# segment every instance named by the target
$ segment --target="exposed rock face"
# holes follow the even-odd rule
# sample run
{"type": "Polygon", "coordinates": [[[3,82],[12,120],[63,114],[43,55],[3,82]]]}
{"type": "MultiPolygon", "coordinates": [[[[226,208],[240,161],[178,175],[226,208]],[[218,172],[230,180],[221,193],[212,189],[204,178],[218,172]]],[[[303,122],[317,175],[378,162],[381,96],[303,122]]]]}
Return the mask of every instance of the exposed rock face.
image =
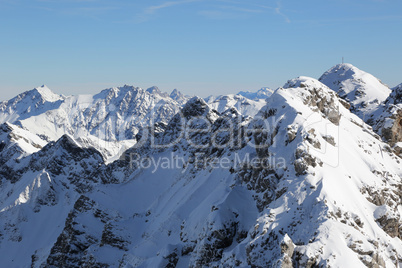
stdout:
{"type": "Polygon", "coordinates": [[[5,123],[0,125],[0,165],[11,166],[15,164],[15,161],[20,159],[28,155],[38,151],[44,147],[48,143],[39,137],[31,133],[30,132],[10,123],[5,123]]]}
{"type": "Polygon", "coordinates": [[[398,109],[392,116],[388,118],[387,122],[383,126],[381,130],[381,134],[382,133],[385,140],[390,143],[391,147],[392,146],[399,142],[402,142],[402,109],[398,109]]]}
{"type": "Polygon", "coordinates": [[[385,232],[389,234],[392,237],[397,237],[402,240],[402,223],[400,219],[398,218],[389,218],[385,215],[378,219],[377,220],[377,221],[381,226],[385,232]]]}
{"type": "Polygon", "coordinates": [[[100,234],[96,233],[96,228],[87,228],[91,226],[86,226],[79,223],[77,217],[82,217],[82,214],[86,214],[94,207],[95,203],[85,196],[81,196],[74,205],[74,209],[68,216],[66,220],[64,229],[51,250],[46,265],[50,267],[87,267],[100,266],[100,264],[96,262],[88,251],[89,248],[93,245],[99,243],[100,234]]]}
{"type": "Polygon", "coordinates": [[[374,130],[387,142],[393,147],[396,154],[401,155],[402,151],[401,149],[402,147],[402,101],[402,86],[400,85],[393,89],[390,95],[386,100],[383,105],[378,108],[370,117],[367,122],[372,125],[374,130]]]}
{"type": "MultiPolygon", "coordinates": [[[[338,130],[348,128],[364,129],[363,123],[359,121],[348,113],[347,109],[336,95],[331,96],[330,90],[318,82],[304,78],[299,78],[288,82],[283,89],[279,89],[268,103],[269,109],[262,110],[260,114],[265,118],[274,117],[278,120],[274,126],[270,125],[269,131],[259,136],[259,141],[268,145],[266,155],[278,155],[282,153],[276,148],[292,148],[294,155],[292,159],[295,172],[295,175],[305,178],[314,177],[317,171],[330,164],[321,153],[322,148],[349,147],[344,142],[336,139],[336,131],[323,133],[318,124],[308,123],[311,111],[314,111],[314,115],[320,114],[322,119],[317,118],[313,120],[324,122],[328,121],[335,126],[339,126],[338,130]],[[306,120],[302,127],[294,122],[298,121],[283,111],[288,111],[287,105],[296,108],[296,100],[301,100],[306,109],[298,107],[299,121],[306,120]],[[326,103],[327,110],[323,110],[320,103],[326,103]],[[287,102],[283,103],[277,94],[285,98],[287,102]],[[275,104],[280,102],[282,106],[275,104]],[[275,132],[274,139],[271,138],[275,132]],[[331,110],[336,112],[331,114],[331,110]]],[[[329,266],[329,259],[323,261],[322,257],[324,245],[318,246],[316,232],[305,230],[303,235],[299,235],[298,231],[291,232],[292,228],[284,230],[280,228],[273,232],[275,224],[279,224],[279,220],[275,223],[275,210],[271,209],[266,214],[264,227],[256,224],[256,231],[251,234],[252,243],[247,249],[249,265],[259,267],[276,265],[280,263],[287,266],[306,267],[329,266]],[[279,242],[279,238],[284,232],[288,234],[296,244],[292,259],[282,257],[272,245],[279,242]],[[261,256],[264,252],[270,252],[274,258],[269,261],[261,262],[261,256]],[[313,252],[306,249],[317,245],[317,251],[313,252]],[[307,236],[311,238],[307,241],[299,238],[307,236]]],[[[373,198],[373,202],[380,206],[386,205],[388,213],[386,219],[376,218],[381,213],[376,213],[371,222],[377,222],[382,231],[392,236],[397,235],[397,226],[401,225],[398,209],[400,202],[400,175],[392,175],[381,168],[381,172],[372,171],[374,175],[378,177],[377,182],[387,183],[387,187],[383,189],[383,194],[367,193],[367,199],[373,198]]],[[[358,230],[366,228],[368,223],[363,221],[363,217],[346,213],[334,213],[332,219],[332,209],[339,209],[338,201],[333,205],[324,200],[323,206],[327,208],[328,217],[318,218],[324,221],[318,225],[326,225],[333,219],[341,224],[358,230]]],[[[385,257],[381,256],[379,246],[370,242],[364,245],[361,249],[355,248],[358,255],[359,263],[363,263],[369,267],[387,267],[385,257]]],[[[280,180],[271,183],[277,189],[284,189],[287,171],[282,172],[277,168],[274,172],[285,175],[280,180]]],[[[370,147],[379,142],[378,137],[367,128],[366,132],[370,133],[373,144],[369,145],[360,144],[358,148],[364,148],[365,154],[371,154],[366,146],[370,147]]],[[[277,204],[280,210],[285,209],[275,199],[271,199],[267,206],[271,208],[277,204]]],[[[341,162],[346,161],[350,152],[344,153],[338,151],[341,162]]],[[[281,194],[278,200],[287,197],[291,186],[287,185],[285,192],[281,194]]],[[[391,151],[383,149],[383,153],[389,157],[397,159],[391,151]]],[[[400,256],[394,252],[391,259],[397,263],[400,256]]],[[[328,174],[322,179],[332,185],[328,174]]],[[[294,216],[296,226],[300,216],[294,216]]],[[[314,185],[313,190],[324,186],[314,185]]],[[[355,180],[351,175],[349,180],[355,180]]],[[[292,213],[288,210],[285,215],[292,213]]],[[[333,181],[339,181],[338,177],[333,181]]]]}
{"type": "Polygon", "coordinates": [[[67,134],[75,138],[82,146],[87,148],[92,147],[97,148],[106,158],[112,158],[126,149],[134,145],[135,136],[141,128],[148,127],[150,121],[166,123],[174,116],[189,98],[177,91],[171,97],[166,93],[161,92],[156,86],[146,90],[136,87],[124,85],[126,86],[106,89],[98,94],[91,96],[87,95],[71,96],[66,97],[55,94],[45,87],[41,87],[21,94],[11,100],[0,103],[0,123],[8,122],[29,130],[33,134],[37,135],[48,142],[57,140],[62,136],[67,134]]]}
{"type": "Polygon", "coordinates": [[[317,111],[323,114],[330,121],[336,125],[338,125],[340,120],[339,105],[339,101],[336,95],[336,93],[328,89],[326,86],[315,80],[307,77],[300,77],[296,79],[290,80],[285,84],[284,88],[302,88],[306,90],[306,92],[302,94],[304,104],[313,107],[313,111],[317,111]]]}
{"type": "Polygon", "coordinates": [[[402,103],[402,83],[400,84],[394,88],[393,88],[391,93],[385,102],[387,104],[392,104],[397,105],[402,103]]]}
{"type": "Polygon", "coordinates": [[[386,187],[383,186],[375,188],[366,186],[361,190],[369,202],[375,204],[378,208],[375,214],[376,221],[387,234],[391,237],[396,237],[402,240],[402,220],[399,213],[399,207],[402,202],[402,182],[396,178],[396,180],[385,172],[372,171],[375,174],[384,180],[388,180],[393,181],[390,186],[386,187]]]}
{"type": "Polygon", "coordinates": [[[283,259],[281,267],[284,268],[290,268],[294,267],[292,259],[294,252],[295,247],[292,241],[286,233],[280,245],[281,249],[281,254],[283,254],[283,259]]]}
{"type": "MultiPolygon", "coordinates": [[[[4,266],[63,267],[342,267],[394,267],[402,263],[401,217],[402,189],[400,160],[382,140],[361,120],[351,113],[335,93],[314,78],[301,77],[292,80],[274,93],[254,118],[244,116],[233,106],[219,114],[201,98],[193,98],[169,122],[146,126],[137,135],[138,143],[119,159],[106,165],[101,154],[94,149],[84,149],[71,136],[64,136],[9,166],[10,170],[15,172],[13,181],[0,173],[0,252],[4,266]],[[153,142],[157,145],[172,144],[155,148],[153,142]]],[[[109,101],[119,95],[120,89],[103,92],[109,101]]],[[[161,94],[157,88],[150,88],[145,94],[161,94]]],[[[8,149],[6,139],[0,154],[8,149]]]]}
{"type": "Polygon", "coordinates": [[[402,145],[397,143],[402,142],[402,84],[396,87],[391,90],[372,75],[368,74],[349,64],[340,64],[333,67],[321,76],[319,80],[339,94],[338,95],[345,100],[340,103],[357,115],[362,119],[372,126],[375,131],[387,142],[393,147],[396,154],[400,156],[402,145]],[[348,102],[352,106],[348,107],[348,102]]]}
{"type": "Polygon", "coordinates": [[[128,247],[129,243],[126,239],[125,237],[117,235],[116,232],[118,229],[119,231],[118,226],[111,224],[113,223],[107,223],[109,224],[105,224],[104,229],[102,233],[101,243],[100,246],[109,245],[116,248],[126,251],[128,251],[128,247]]]}
{"type": "Polygon", "coordinates": [[[184,117],[188,119],[192,117],[196,117],[207,116],[208,119],[210,119],[210,113],[215,113],[217,118],[218,114],[218,113],[210,108],[204,100],[198,97],[194,97],[188,101],[185,106],[181,110],[184,117]]]}
{"type": "Polygon", "coordinates": [[[305,175],[310,167],[316,167],[319,163],[322,167],[322,162],[308,153],[306,151],[304,148],[298,148],[296,151],[294,165],[296,173],[296,175],[305,175]]]}
{"type": "Polygon", "coordinates": [[[386,264],[382,257],[377,253],[371,250],[367,251],[361,249],[362,243],[361,239],[360,241],[356,241],[352,242],[349,246],[349,248],[358,254],[359,254],[359,258],[363,264],[367,267],[376,267],[374,268],[386,267],[386,264]]]}
{"type": "Polygon", "coordinates": [[[90,191],[89,190],[94,182],[94,178],[89,175],[95,171],[104,161],[102,155],[96,150],[92,148],[87,149],[85,148],[81,148],[72,138],[67,135],[63,135],[57,142],[52,142],[47,145],[40,151],[32,156],[28,168],[39,171],[45,169],[54,176],[66,176],[71,183],[76,186],[77,191],[82,192],[90,191]]]}
{"type": "Polygon", "coordinates": [[[229,247],[233,242],[235,238],[236,234],[236,229],[237,223],[232,222],[223,225],[221,229],[214,230],[210,229],[210,235],[198,241],[197,245],[194,253],[196,254],[195,261],[195,267],[203,267],[210,264],[214,262],[221,261],[224,249],[229,247]]]}

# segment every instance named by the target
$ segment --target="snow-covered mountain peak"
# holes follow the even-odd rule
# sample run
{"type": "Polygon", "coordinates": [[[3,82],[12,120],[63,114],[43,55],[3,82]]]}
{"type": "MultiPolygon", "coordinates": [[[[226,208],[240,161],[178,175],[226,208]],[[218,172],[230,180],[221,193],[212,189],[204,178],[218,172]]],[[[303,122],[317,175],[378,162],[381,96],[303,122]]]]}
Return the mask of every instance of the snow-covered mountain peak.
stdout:
{"type": "MultiPolygon", "coordinates": [[[[122,267],[399,267],[402,263],[401,191],[402,187],[400,158],[363,121],[349,111],[348,104],[331,89],[316,79],[303,76],[290,80],[268,98],[253,100],[239,94],[204,98],[194,97],[182,106],[177,98],[183,95],[175,89],[169,96],[156,88],[144,89],[128,86],[107,89],[97,95],[68,97],[57,106],[41,106],[40,102],[21,102],[17,108],[30,103],[31,111],[26,118],[0,125],[0,267],[114,267],[117,263],[122,267]],[[45,135],[51,137],[46,141],[40,139],[45,135]],[[118,152],[113,161],[108,157],[118,152]]],[[[395,127],[402,118],[395,116],[391,131],[401,131],[395,127]]],[[[383,123],[389,127],[392,114],[383,123]]],[[[8,103],[5,110],[15,109],[8,103]]]]}
{"type": "MultiPolygon", "coordinates": [[[[64,161],[57,161],[57,166],[51,168],[57,170],[58,166],[66,166],[68,161],[75,161],[79,162],[82,161],[81,164],[85,165],[84,159],[95,159],[98,163],[103,163],[105,159],[99,151],[92,147],[86,148],[81,147],[70,135],[66,134],[54,142],[50,142],[40,151],[32,155],[33,161],[38,161],[38,165],[42,165],[46,162],[52,162],[56,159],[64,159],[64,161]]],[[[96,168],[96,165],[91,168],[96,168]]],[[[57,174],[57,171],[52,173],[57,174]]]]}
{"type": "Polygon", "coordinates": [[[294,79],[288,80],[286,84],[282,87],[285,88],[306,88],[304,87],[318,88],[327,87],[319,81],[313,78],[305,76],[301,76],[294,79]]]}
{"type": "MultiPolygon", "coordinates": [[[[343,104],[337,96],[335,92],[319,81],[313,78],[302,76],[297,78],[289,80],[284,86],[283,88],[279,88],[268,100],[266,107],[260,111],[260,115],[263,115],[264,118],[275,115],[282,105],[285,107],[290,104],[296,112],[297,113],[302,111],[303,106],[309,107],[309,111],[308,114],[317,113],[321,114],[323,118],[327,119],[333,124],[338,125],[341,116],[339,104],[343,104]]],[[[303,112],[304,116],[308,116],[307,113],[303,112]]]]}
{"type": "Polygon", "coordinates": [[[173,98],[175,98],[183,95],[181,92],[176,89],[173,89],[171,93],[170,92],[170,97],[173,98]]]}
{"type": "Polygon", "coordinates": [[[379,79],[368,73],[359,69],[351,64],[346,63],[342,64],[338,64],[334,66],[324,73],[319,79],[319,80],[333,89],[342,97],[344,96],[341,94],[348,94],[354,90],[354,86],[362,86],[366,84],[372,88],[369,88],[375,92],[366,92],[380,97],[385,94],[389,94],[390,91],[388,87],[382,83],[379,79]],[[378,87],[376,91],[373,87],[378,87]]]}
{"type": "Polygon", "coordinates": [[[340,63],[342,64],[337,64],[331,68],[334,72],[341,71],[347,72],[349,71],[355,73],[361,71],[358,68],[353,65],[349,63],[340,63]]]}
{"type": "Polygon", "coordinates": [[[61,100],[65,99],[65,97],[61,95],[56,94],[45,85],[40,86],[28,91],[26,91],[20,94],[8,101],[7,102],[11,104],[12,103],[17,103],[23,101],[33,103],[37,102],[38,103],[42,103],[42,104],[46,102],[52,103],[61,100]]]}
{"type": "Polygon", "coordinates": [[[68,134],[85,147],[92,146],[96,148],[108,157],[113,157],[119,150],[120,145],[128,146],[134,142],[134,137],[141,128],[148,125],[151,120],[167,124],[172,117],[178,112],[187,99],[183,97],[182,101],[177,101],[169,97],[168,93],[163,93],[156,87],[146,90],[135,86],[123,85],[125,86],[108,88],[95,95],[83,95],[63,97],[53,103],[48,101],[57,99],[51,91],[45,86],[21,94],[9,101],[0,103],[0,123],[9,122],[20,126],[48,141],[57,141],[63,134],[68,134]]]}
{"type": "Polygon", "coordinates": [[[166,97],[170,97],[168,96],[170,95],[165,92],[162,92],[157,86],[153,86],[149,88],[146,91],[151,94],[158,95],[159,95],[166,98],[166,97]]]}
{"type": "MultiPolygon", "coordinates": [[[[357,267],[371,266],[382,267],[393,267],[398,261],[391,263],[390,258],[401,248],[400,232],[396,231],[400,225],[400,202],[384,201],[377,202],[376,198],[381,198],[381,185],[387,184],[386,188],[401,187],[401,172],[399,160],[369,127],[343,107],[342,102],[334,92],[316,80],[304,76],[288,81],[284,88],[280,88],[268,99],[266,107],[261,110],[260,115],[253,123],[253,128],[264,126],[262,118],[266,121],[272,118],[272,124],[263,135],[254,135],[257,145],[265,144],[269,146],[267,150],[261,149],[258,155],[267,156],[282,157],[289,160],[288,166],[282,171],[278,168],[274,170],[280,178],[276,189],[283,188],[286,193],[271,203],[259,223],[256,228],[260,227],[261,239],[253,235],[251,251],[255,251],[260,239],[261,250],[254,253],[256,263],[267,252],[264,246],[276,239],[273,231],[278,227],[279,238],[284,237],[294,242],[281,242],[283,254],[287,250],[294,256],[293,249],[307,255],[295,258],[301,260],[296,267],[310,267],[310,263],[322,262],[324,267],[342,267],[350,265],[357,267]],[[297,212],[303,204],[309,206],[308,213],[315,213],[315,206],[320,212],[315,216],[310,215],[309,224],[303,225],[304,216],[294,216],[293,220],[297,221],[301,228],[282,229],[283,219],[291,215],[293,210],[297,212]],[[290,200],[297,195],[294,187],[299,183],[313,183],[310,194],[307,186],[302,192],[301,204],[290,200]],[[342,251],[341,255],[332,259],[324,256],[330,251],[336,255],[342,251]],[[310,232],[315,234],[323,232],[312,240],[304,236],[310,232]],[[387,242],[374,243],[368,238],[371,234],[376,239],[387,242]],[[390,245],[393,249],[388,254],[383,249],[390,245]],[[295,176],[288,174],[289,170],[295,171],[295,176]],[[394,226],[391,233],[386,226],[394,226]],[[298,204],[294,207],[287,205],[298,204]],[[343,261],[348,258],[347,263],[343,261]]],[[[384,198],[400,200],[399,196],[392,194],[384,198]]],[[[293,267],[285,265],[285,258],[281,267],[293,267]]],[[[273,263],[264,267],[272,267],[273,263]]],[[[261,263],[255,266],[265,266],[261,263]]]]}
{"type": "Polygon", "coordinates": [[[169,97],[174,100],[177,101],[180,105],[184,105],[190,98],[190,97],[184,94],[176,89],[175,89],[170,93],[169,97]]]}
{"type": "Polygon", "coordinates": [[[96,95],[95,94],[95,98],[107,98],[107,96],[116,98],[119,97],[123,97],[127,95],[127,94],[132,95],[134,95],[139,94],[143,96],[148,94],[153,96],[156,97],[169,98],[169,94],[165,92],[163,92],[156,86],[151,87],[145,90],[141,88],[125,84],[127,85],[125,85],[121,87],[115,87],[103,90],[103,91],[96,95]]]}
{"type": "Polygon", "coordinates": [[[256,92],[246,91],[241,91],[236,95],[241,95],[249,99],[254,100],[265,99],[269,97],[273,94],[274,90],[271,89],[267,87],[263,87],[256,92]]]}
{"type": "Polygon", "coordinates": [[[77,149],[82,147],[75,141],[73,137],[67,134],[63,135],[56,143],[59,143],[62,147],[69,148],[73,148],[77,149]]]}
{"type": "Polygon", "coordinates": [[[335,92],[319,81],[313,78],[302,76],[297,78],[289,80],[282,89],[287,89],[289,92],[286,94],[292,95],[292,98],[298,97],[302,99],[305,104],[316,106],[321,111],[326,109],[326,105],[329,108],[333,108],[340,103],[348,109],[350,105],[346,102],[338,98],[335,92]]]}
{"type": "Polygon", "coordinates": [[[127,93],[144,92],[144,90],[138,87],[127,85],[125,85],[121,87],[114,87],[102,90],[101,92],[95,95],[94,94],[94,99],[102,99],[113,98],[124,97],[127,93]]]}
{"type": "Polygon", "coordinates": [[[365,74],[363,71],[351,64],[347,63],[343,63],[341,64],[337,64],[329,69],[328,71],[324,73],[324,75],[326,74],[328,75],[336,73],[338,76],[343,76],[347,78],[351,77],[352,76],[361,76],[365,74]]]}
{"type": "Polygon", "coordinates": [[[378,79],[372,75],[361,70],[350,64],[338,64],[331,68],[320,77],[319,80],[337,93],[342,98],[350,102],[352,106],[351,110],[361,117],[372,112],[377,108],[380,103],[384,101],[390,94],[391,90],[378,79]]]}
{"type": "Polygon", "coordinates": [[[52,152],[52,154],[56,154],[62,152],[60,151],[65,152],[73,154],[82,148],[74,139],[73,137],[67,134],[66,134],[62,136],[56,141],[49,142],[44,148],[44,152],[45,150],[50,156],[50,152],[52,152]]]}
{"type": "Polygon", "coordinates": [[[261,108],[266,105],[266,98],[258,98],[250,99],[242,95],[238,94],[227,94],[229,95],[210,96],[205,99],[209,106],[214,109],[220,113],[224,113],[228,109],[234,108],[241,114],[247,116],[255,116],[261,108]]]}
{"type": "Polygon", "coordinates": [[[182,93],[178,90],[176,89],[172,89],[174,90],[170,93],[169,97],[174,100],[181,105],[184,105],[190,98],[190,96],[188,96],[182,93]]]}
{"type": "Polygon", "coordinates": [[[24,92],[11,99],[7,101],[0,102],[0,123],[7,122],[5,121],[14,122],[17,120],[24,119],[33,115],[46,112],[50,109],[53,109],[59,106],[65,98],[64,96],[53,93],[50,89],[45,86],[40,86],[42,87],[35,88],[29,91],[24,92]]]}
{"type": "Polygon", "coordinates": [[[55,93],[51,90],[45,85],[40,86],[32,90],[34,96],[40,95],[45,101],[52,102],[56,102],[56,101],[64,99],[64,97],[55,93]]]}
{"type": "Polygon", "coordinates": [[[196,117],[205,116],[213,110],[209,107],[209,106],[202,98],[198,97],[193,97],[186,103],[182,109],[182,112],[184,116],[188,118],[192,117],[196,117]]]}
{"type": "Polygon", "coordinates": [[[145,90],[148,92],[152,94],[156,93],[160,94],[161,92],[161,91],[157,86],[153,86],[145,90]]]}

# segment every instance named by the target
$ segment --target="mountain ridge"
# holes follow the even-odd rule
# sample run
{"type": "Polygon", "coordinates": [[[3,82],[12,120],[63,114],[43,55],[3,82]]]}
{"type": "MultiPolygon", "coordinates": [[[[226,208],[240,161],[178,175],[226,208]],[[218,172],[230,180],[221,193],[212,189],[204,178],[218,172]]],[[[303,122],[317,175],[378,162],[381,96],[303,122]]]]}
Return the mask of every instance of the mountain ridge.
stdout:
{"type": "Polygon", "coordinates": [[[337,92],[340,97],[350,102],[352,106],[351,109],[361,117],[368,115],[375,110],[377,106],[384,102],[391,92],[391,90],[378,79],[372,75],[363,71],[352,65],[344,63],[346,64],[337,64],[324,73],[318,80],[326,85],[336,92],[337,92]]]}
{"type": "MultiPolygon", "coordinates": [[[[138,112],[137,122],[146,121],[150,110],[166,107],[158,112],[163,120],[150,120],[132,133],[133,143],[123,148],[119,158],[108,161],[102,144],[94,145],[86,129],[77,135],[63,134],[55,141],[46,141],[36,135],[29,138],[29,126],[22,120],[19,126],[7,123],[0,126],[0,161],[14,144],[31,144],[31,140],[39,139],[42,147],[20,154],[19,160],[0,165],[0,185],[0,240],[1,264],[6,266],[65,267],[221,267],[394,267],[402,264],[402,174],[401,159],[379,130],[367,124],[356,107],[350,111],[348,99],[339,97],[338,93],[314,78],[302,76],[288,81],[266,99],[252,100],[236,94],[208,98],[192,97],[181,105],[171,97],[182,95],[177,92],[160,95],[157,89],[145,90],[133,87],[113,88],[103,91],[97,96],[83,96],[70,99],[80,113],[56,113],[61,117],[74,114],[78,124],[88,119],[89,125],[95,128],[97,122],[125,120],[124,113],[138,112]]],[[[371,113],[380,122],[388,122],[398,108],[398,88],[371,113]]],[[[398,124],[398,119],[394,117],[392,125],[398,124]]]]}

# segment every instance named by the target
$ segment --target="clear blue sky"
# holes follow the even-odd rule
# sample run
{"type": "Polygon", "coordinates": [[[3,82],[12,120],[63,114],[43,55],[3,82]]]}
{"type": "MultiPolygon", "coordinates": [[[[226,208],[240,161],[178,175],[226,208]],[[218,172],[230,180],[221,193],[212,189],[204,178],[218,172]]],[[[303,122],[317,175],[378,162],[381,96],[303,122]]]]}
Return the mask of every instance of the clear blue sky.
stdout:
{"type": "Polygon", "coordinates": [[[280,87],[289,79],[302,75],[318,78],[325,71],[341,61],[342,56],[350,63],[376,76],[392,87],[402,82],[402,0],[282,0],[277,1],[265,0],[238,1],[234,0],[174,0],[170,1],[102,0],[0,0],[0,101],[45,83],[54,91],[65,95],[94,93],[108,87],[129,84],[146,88],[155,84],[166,92],[176,88],[188,94],[202,95],[234,93],[243,90],[256,90],[262,87],[280,87]]]}

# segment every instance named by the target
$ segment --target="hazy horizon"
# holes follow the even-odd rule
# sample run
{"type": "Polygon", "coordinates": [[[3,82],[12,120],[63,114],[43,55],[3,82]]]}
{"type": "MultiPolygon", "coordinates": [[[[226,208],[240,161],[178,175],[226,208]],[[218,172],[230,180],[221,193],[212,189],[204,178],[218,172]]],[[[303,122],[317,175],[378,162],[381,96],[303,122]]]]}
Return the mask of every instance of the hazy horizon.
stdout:
{"type": "Polygon", "coordinates": [[[317,78],[332,66],[341,62],[343,57],[358,68],[374,75],[392,88],[402,82],[402,52],[399,45],[402,40],[402,36],[398,34],[402,25],[402,2],[397,0],[317,1],[302,2],[293,0],[254,0],[245,2],[229,0],[128,1],[124,0],[32,0],[0,0],[0,20],[2,41],[0,45],[0,84],[1,100],[8,99],[22,92],[45,84],[57,93],[68,95],[93,94],[103,89],[128,84],[145,88],[155,85],[168,92],[176,88],[186,94],[203,96],[225,94],[248,90],[255,91],[262,87],[278,88],[288,80],[302,75],[317,78]]]}
{"type": "MultiPolygon", "coordinates": [[[[299,76],[307,76],[305,75],[301,74],[294,77],[290,77],[280,85],[275,86],[265,85],[253,88],[237,88],[232,90],[229,88],[226,89],[222,88],[215,93],[205,95],[202,91],[198,90],[189,90],[183,89],[176,87],[163,87],[154,84],[150,84],[145,86],[136,84],[122,83],[117,85],[107,84],[101,85],[101,84],[97,87],[94,85],[83,88],[79,87],[75,88],[74,87],[55,88],[50,85],[45,83],[38,85],[25,89],[20,89],[16,88],[7,92],[10,94],[4,94],[2,92],[0,101],[5,101],[10,99],[16,96],[21,93],[28,91],[41,86],[45,85],[51,90],[55,93],[58,94],[67,96],[72,95],[78,95],[95,94],[100,92],[103,90],[114,87],[121,87],[125,85],[139,87],[143,89],[147,89],[154,86],[158,87],[162,92],[171,93],[175,88],[179,91],[184,94],[192,96],[198,96],[204,98],[213,95],[238,94],[241,91],[245,91],[256,92],[262,88],[276,89],[283,86],[288,80],[295,78],[299,76]],[[3,97],[8,95],[11,97],[3,97]]],[[[391,88],[392,88],[400,84],[390,85],[381,79],[382,78],[376,77],[379,79],[385,84],[391,88]]],[[[317,77],[308,76],[313,78],[318,79],[326,70],[317,77]]]]}

